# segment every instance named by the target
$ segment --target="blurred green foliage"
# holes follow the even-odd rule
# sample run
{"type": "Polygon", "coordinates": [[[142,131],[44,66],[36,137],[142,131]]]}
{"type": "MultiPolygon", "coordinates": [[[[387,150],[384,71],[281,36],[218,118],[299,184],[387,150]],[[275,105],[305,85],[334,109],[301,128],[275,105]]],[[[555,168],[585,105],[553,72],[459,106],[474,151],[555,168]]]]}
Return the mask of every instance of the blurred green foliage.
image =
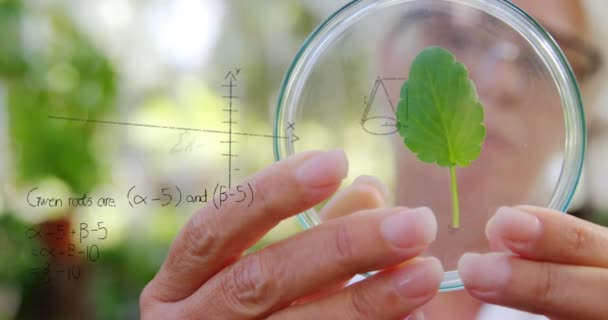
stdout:
{"type": "Polygon", "coordinates": [[[16,216],[9,214],[0,214],[0,262],[0,284],[11,285],[22,285],[31,284],[32,280],[30,273],[31,269],[39,266],[46,261],[42,258],[37,258],[31,255],[31,250],[40,247],[39,241],[35,239],[29,239],[26,235],[26,231],[30,226],[17,218],[16,216]]]}
{"type": "Polygon", "coordinates": [[[29,49],[24,46],[18,27],[23,24],[24,15],[19,0],[3,1],[0,5],[0,43],[9,44],[0,48],[0,76],[5,84],[8,92],[9,135],[12,146],[12,152],[20,178],[28,182],[35,182],[48,176],[60,178],[77,193],[88,192],[99,179],[98,165],[90,145],[94,131],[90,124],[65,122],[50,119],[49,116],[76,117],[82,118],[97,117],[112,110],[116,90],[115,85],[115,75],[108,61],[79,33],[71,22],[60,10],[48,13],[48,23],[50,38],[46,47],[42,50],[29,49]]]}
{"type": "MultiPolygon", "coordinates": [[[[97,155],[93,154],[94,128],[90,124],[52,120],[49,116],[89,118],[98,117],[113,111],[116,92],[115,72],[107,59],[81,34],[61,9],[52,7],[43,13],[28,14],[24,1],[2,0],[0,4],[0,83],[5,89],[8,129],[12,160],[16,171],[11,174],[18,184],[31,185],[48,178],[56,178],[62,181],[75,193],[89,192],[100,180],[101,174],[97,155]],[[37,23],[45,26],[48,36],[43,43],[27,44],[23,29],[27,23],[37,23]]],[[[0,285],[19,284],[24,290],[24,304],[28,306],[28,292],[37,286],[31,273],[32,268],[45,266],[43,259],[32,256],[31,249],[45,247],[42,243],[27,238],[25,232],[30,227],[16,218],[19,213],[0,215],[0,235],[3,239],[0,255],[0,285]]]]}
{"type": "Polygon", "coordinates": [[[0,39],[3,45],[0,48],[0,74],[5,78],[17,78],[23,75],[25,71],[25,64],[20,46],[18,45],[20,41],[19,37],[20,31],[21,6],[19,2],[14,0],[2,0],[0,3],[0,39]]]}
{"type": "MultiPolygon", "coordinates": [[[[113,146],[92,145],[101,141],[96,135],[107,127],[84,122],[55,120],[51,117],[61,117],[85,119],[111,119],[116,110],[119,71],[93,43],[91,36],[83,34],[69,15],[65,1],[29,2],[18,0],[0,0],[0,85],[4,90],[10,148],[8,152],[15,171],[10,174],[16,189],[34,185],[49,178],[64,182],[73,194],[89,193],[101,184],[108,175],[101,163],[107,156],[104,152],[114,152],[113,146]],[[27,25],[36,25],[34,43],[27,39],[27,25]]],[[[268,119],[269,102],[273,100],[292,55],[281,54],[278,61],[274,48],[281,47],[284,52],[293,52],[319,21],[300,4],[295,2],[269,2],[263,5],[251,2],[231,2],[229,8],[232,15],[231,23],[221,30],[222,37],[236,36],[237,41],[221,41],[212,60],[220,62],[217,72],[224,73],[227,66],[243,67],[243,96],[247,97],[248,115],[252,123],[266,123],[268,119]],[[278,9],[286,15],[282,21],[292,28],[281,33],[269,32],[275,29],[275,22],[261,21],[259,17],[269,8],[278,9]],[[249,50],[235,55],[226,55],[226,52],[238,52],[229,46],[236,44],[249,50]],[[291,40],[289,44],[282,43],[283,39],[291,40]]],[[[94,264],[84,263],[83,272],[90,275],[86,280],[86,296],[79,297],[92,307],[86,311],[90,317],[102,319],[138,318],[138,300],[141,290],[154,276],[165,257],[171,238],[136,233],[127,237],[128,241],[103,249],[103,258],[94,264]]],[[[24,232],[33,226],[19,220],[20,212],[0,215],[0,287],[15,284],[21,287],[22,299],[18,318],[62,318],[52,306],[37,308],[49,289],[40,288],[31,274],[31,269],[45,264],[41,258],[31,257],[31,248],[40,248],[45,245],[27,238],[24,232]]],[[[263,246],[275,238],[269,237],[259,242],[253,250],[263,246]]],[[[169,87],[157,91],[169,97],[173,88],[169,87]]],[[[69,216],[67,209],[63,214],[69,216]]]]}
{"type": "Polygon", "coordinates": [[[158,270],[159,262],[154,257],[162,258],[168,246],[155,247],[139,241],[136,243],[126,244],[109,250],[104,250],[103,257],[99,264],[95,264],[93,272],[93,278],[89,286],[96,289],[90,291],[95,307],[95,314],[100,319],[116,320],[128,318],[133,319],[138,317],[139,297],[141,291],[154,276],[158,270]]]}

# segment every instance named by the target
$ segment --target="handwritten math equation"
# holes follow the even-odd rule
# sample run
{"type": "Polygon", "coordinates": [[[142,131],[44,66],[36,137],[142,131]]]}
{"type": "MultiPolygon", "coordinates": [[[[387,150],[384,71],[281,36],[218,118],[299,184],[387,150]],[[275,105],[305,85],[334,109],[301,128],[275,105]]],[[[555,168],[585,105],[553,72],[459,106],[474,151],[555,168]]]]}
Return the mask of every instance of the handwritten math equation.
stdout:
{"type": "Polygon", "coordinates": [[[101,208],[108,207],[114,208],[119,207],[121,203],[126,203],[132,208],[157,206],[158,207],[172,207],[177,208],[183,205],[204,205],[210,203],[218,210],[226,203],[230,201],[244,205],[248,208],[252,205],[255,199],[255,195],[251,183],[238,185],[231,189],[224,185],[218,183],[212,188],[205,188],[197,192],[185,192],[179,186],[165,187],[151,193],[145,192],[141,186],[134,185],[125,191],[123,201],[114,197],[104,196],[93,196],[85,194],[81,196],[64,198],[50,196],[38,187],[33,188],[27,193],[26,200],[28,206],[34,208],[60,208],[97,207],[101,208]]]}
{"type": "MultiPolygon", "coordinates": [[[[70,240],[70,241],[77,237],[80,244],[84,240],[88,239],[90,236],[97,240],[106,240],[108,235],[108,230],[103,221],[99,221],[96,226],[91,226],[87,223],[81,222],[78,229],[71,227],[70,230],[66,230],[66,225],[62,224],[57,224],[54,228],[50,228],[47,226],[38,226],[27,229],[26,233],[27,239],[37,239],[50,238],[57,241],[70,240]]],[[[55,252],[51,251],[45,251],[41,249],[40,254],[31,253],[35,256],[44,256],[55,255],[55,252]]],[[[66,252],[62,252],[59,254],[63,254],[66,252]]],[[[69,249],[68,252],[72,252],[69,249]]],[[[72,250],[75,249],[71,247],[72,250]]]]}
{"type": "Polygon", "coordinates": [[[101,257],[101,251],[100,246],[102,242],[108,238],[108,228],[103,221],[99,221],[93,225],[82,222],[75,226],[69,226],[65,224],[59,224],[41,225],[29,227],[25,232],[25,236],[30,240],[39,240],[40,246],[31,249],[30,255],[43,260],[42,266],[31,268],[30,272],[34,278],[45,284],[51,284],[53,280],[76,280],[80,278],[82,274],[81,265],[76,263],[70,264],[68,261],[75,259],[92,263],[98,262],[101,257]],[[43,239],[48,239],[53,240],[51,244],[43,245],[43,239]],[[93,242],[93,244],[81,245],[84,239],[93,242]]]}
{"type": "Polygon", "coordinates": [[[61,266],[57,266],[50,263],[46,263],[43,267],[32,268],[31,272],[34,277],[40,281],[45,284],[50,284],[52,280],[56,280],[60,278],[68,280],[78,280],[82,273],[80,266],[76,265],[61,266]]]}

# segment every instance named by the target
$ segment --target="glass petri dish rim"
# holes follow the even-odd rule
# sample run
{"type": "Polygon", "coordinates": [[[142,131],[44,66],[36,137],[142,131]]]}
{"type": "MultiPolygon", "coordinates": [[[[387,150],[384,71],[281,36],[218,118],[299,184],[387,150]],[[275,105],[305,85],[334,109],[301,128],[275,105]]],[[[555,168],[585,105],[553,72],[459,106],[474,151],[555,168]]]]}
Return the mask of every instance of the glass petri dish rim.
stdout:
{"type": "MultiPolygon", "coordinates": [[[[514,4],[507,0],[434,0],[438,2],[455,3],[481,10],[498,18],[505,22],[527,40],[541,58],[548,69],[560,94],[564,113],[565,129],[564,157],[560,174],[557,183],[547,207],[564,212],[568,209],[580,180],[586,149],[587,132],[584,109],[579,87],[572,69],[556,41],[536,20],[514,4]]],[[[345,30],[353,24],[369,10],[377,9],[397,3],[416,2],[420,0],[353,0],[334,13],[317,27],[308,37],[293,59],[283,79],[278,97],[273,130],[273,147],[275,162],[293,154],[293,132],[288,132],[286,123],[294,118],[297,104],[303,85],[307,80],[313,66],[325,49],[345,30]]],[[[463,284],[456,270],[445,271],[440,291],[444,292],[463,289],[463,284]]],[[[298,215],[298,221],[306,230],[321,223],[313,208],[298,215]]],[[[364,273],[365,278],[374,273],[364,273]]]]}

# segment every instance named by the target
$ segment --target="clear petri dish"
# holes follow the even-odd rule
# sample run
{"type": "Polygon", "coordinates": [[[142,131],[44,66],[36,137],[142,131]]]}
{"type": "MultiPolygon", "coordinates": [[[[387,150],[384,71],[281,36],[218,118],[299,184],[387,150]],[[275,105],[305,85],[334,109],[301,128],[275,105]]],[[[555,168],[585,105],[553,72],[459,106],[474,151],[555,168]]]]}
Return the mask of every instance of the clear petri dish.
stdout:
{"type": "MultiPolygon", "coordinates": [[[[557,43],[539,23],[509,1],[483,0],[358,0],[345,6],[320,25],[308,38],[287,71],[279,95],[275,123],[275,136],[291,138],[274,140],[274,149],[276,161],[307,150],[343,149],[349,158],[350,168],[343,188],[360,175],[375,175],[389,187],[391,206],[427,206],[435,212],[439,226],[437,239],[424,254],[439,257],[446,271],[440,290],[447,291],[463,288],[456,269],[457,260],[466,252],[490,252],[489,245],[484,233],[486,223],[499,207],[530,204],[566,211],[579,181],[585,151],[586,135],[583,106],[574,73],[557,43]],[[449,170],[436,164],[422,162],[408,149],[398,131],[399,121],[397,114],[401,88],[407,79],[411,65],[417,55],[429,46],[439,46],[448,50],[465,66],[484,110],[485,137],[479,157],[468,166],[456,169],[461,214],[459,227],[454,226],[449,170]]],[[[318,214],[321,204],[299,215],[300,222],[308,229],[323,222],[318,214]]]]}

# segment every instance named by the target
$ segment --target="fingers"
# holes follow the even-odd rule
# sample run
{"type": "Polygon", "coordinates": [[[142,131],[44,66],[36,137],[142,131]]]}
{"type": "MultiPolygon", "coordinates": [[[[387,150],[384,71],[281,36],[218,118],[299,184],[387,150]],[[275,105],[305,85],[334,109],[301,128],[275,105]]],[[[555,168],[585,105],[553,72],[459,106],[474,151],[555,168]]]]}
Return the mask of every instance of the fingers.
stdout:
{"type": "Polygon", "coordinates": [[[191,299],[192,303],[184,308],[188,310],[203,310],[208,314],[221,316],[222,319],[249,319],[259,317],[286,306],[298,299],[312,294],[350,278],[355,274],[381,269],[399,264],[420,254],[436,236],[437,226],[433,213],[427,208],[407,210],[393,208],[364,212],[333,220],[244,257],[209,280],[191,299]]]}
{"type": "Polygon", "coordinates": [[[334,196],[328,202],[319,213],[320,217],[324,221],[351,214],[358,211],[369,209],[381,208],[385,206],[388,198],[388,191],[385,185],[375,177],[369,176],[361,176],[354,180],[352,185],[339,192],[334,196]]]}
{"type": "Polygon", "coordinates": [[[474,296],[483,301],[562,319],[604,319],[608,311],[608,306],[605,302],[605,292],[608,292],[608,229],[576,218],[563,213],[541,208],[523,206],[514,208],[501,208],[487,224],[486,233],[494,250],[509,250],[509,253],[498,253],[485,255],[469,254],[464,255],[459,262],[459,272],[467,290],[474,296]]]}
{"type": "MultiPolygon", "coordinates": [[[[325,221],[356,213],[365,210],[375,209],[385,207],[388,197],[388,190],[384,184],[376,178],[371,176],[360,176],[355,179],[352,185],[342,190],[332,197],[319,213],[321,219],[325,221]]],[[[301,303],[327,295],[342,289],[349,281],[345,280],[305,298],[298,299],[297,303],[301,303]]]]}
{"type": "Polygon", "coordinates": [[[323,319],[349,320],[360,319],[402,319],[429,301],[438,291],[443,271],[438,259],[430,258],[422,259],[408,265],[382,272],[362,281],[352,285],[335,294],[304,304],[292,306],[277,313],[268,318],[272,320],[323,319]]]}
{"type": "MultiPolygon", "coordinates": [[[[161,269],[154,279],[143,291],[142,300],[151,297],[162,302],[171,302],[181,300],[196,291],[203,283],[226,265],[236,260],[251,245],[282,220],[305,210],[327,198],[336,190],[347,172],[347,161],[343,151],[332,151],[328,152],[311,152],[297,155],[291,158],[274,164],[240,185],[252,188],[255,200],[249,205],[239,201],[240,197],[229,197],[218,210],[212,205],[208,205],[194,215],[177,236],[161,269]]],[[[240,194],[238,188],[227,193],[240,194]]]]}
{"type": "MultiPolygon", "coordinates": [[[[360,176],[355,179],[352,185],[342,190],[332,197],[319,213],[322,220],[330,220],[362,211],[385,207],[388,196],[388,190],[384,184],[376,178],[371,176],[360,176]]],[[[310,300],[314,300],[341,290],[349,281],[345,280],[316,293],[312,295],[297,300],[293,303],[304,303],[310,300]]]]}
{"type": "Polygon", "coordinates": [[[608,268],[608,229],[565,214],[547,209],[528,207],[501,208],[493,218],[487,224],[486,233],[494,249],[500,250],[507,249],[518,255],[529,259],[575,265],[602,267],[608,268]]]}
{"type": "Polygon", "coordinates": [[[459,262],[459,273],[469,293],[484,302],[501,305],[551,317],[575,320],[596,320],[605,319],[608,314],[608,305],[606,301],[606,292],[608,292],[608,270],[592,267],[585,267],[527,260],[505,253],[494,253],[489,255],[468,254],[464,255],[459,262]]]}

